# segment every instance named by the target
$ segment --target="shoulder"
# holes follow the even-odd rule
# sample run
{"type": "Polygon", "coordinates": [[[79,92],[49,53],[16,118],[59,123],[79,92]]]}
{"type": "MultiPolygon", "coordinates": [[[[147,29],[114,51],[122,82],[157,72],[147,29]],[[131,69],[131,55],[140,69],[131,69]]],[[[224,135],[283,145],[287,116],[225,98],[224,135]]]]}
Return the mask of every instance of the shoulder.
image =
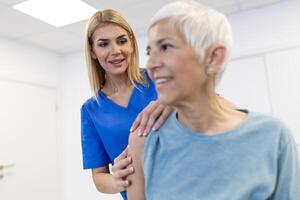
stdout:
{"type": "Polygon", "coordinates": [[[143,82],[139,83],[142,85],[148,87],[154,86],[154,84],[149,75],[146,69],[144,68],[140,68],[140,72],[142,77],[143,77],[143,82]]]}
{"type": "Polygon", "coordinates": [[[143,79],[141,82],[136,83],[136,85],[135,87],[137,88],[138,92],[140,95],[139,97],[143,97],[141,98],[148,100],[153,100],[157,99],[157,94],[155,86],[153,82],[150,78],[146,70],[147,69],[141,69],[141,72],[143,79]]]}
{"type": "Polygon", "coordinates": [[[284,122],[275,116],[266,114],[252,112],[251,122],[252,127],[259,129],[262,132],[269,135],[273,138],[277,138],[279,142],[281,147],[282,147],[289,143],[293,142],[294,139],[292,134],[290,130],[284,122]]]}
{"type": "Polygon", "coordinates": [[[287,128],[284,122],[279,119],[275,116],[272,115],[255,112],[250,112],[249,115],[250,115],[249,120],[250,118],[249,123],[258,127],[263,127],[273,129],[285,129],[287,128]]]}
{"type": "Polygon", "coordinates": [[[129,136],[129,140],[128,142],[130,149],[134,149],[132,150],[143,148],[146,141],[146,137],[142,136],[138,136],[138,135],[137,131],[133,131],[135,132],[131,132],[129,136]]]}
{"type": "Polygon", "coordinates": [[[92,108],[99,107],[100,99],[96,99],[96,97],[92,96],[94,97],[91,97],[84,102],[81,107],[81,110],[85,109],[90,110],[92,108]]]}
{"type": "Polygon", "coordinates": [[[180,131],[186,131],[183,129],[182,128],[177,119],[177,113],[174,109],[167,117],[165,121],[161,127],[158,129],[160,130],[154,131],[160,134],[164,134],[166,131],[169,136],[170,134],[168,133],[173,133],[180,131]]]}
{"type": "Polygon", "coordinates": [[[129,138],[128,144],[129,146],[129,155],[131,155],[133,159],[139,159],[141,162],[143,155],[144,148],[146,141],[146,137],[140,136],[138,136],[137,131],[135,131],[130,133],[129,138]]]}
{"type": "Polygon", "coordinates": [[[141,71],[143,75],[147,80],[151,80],[151,79],[146,69],[141,69],[141,71]]]}

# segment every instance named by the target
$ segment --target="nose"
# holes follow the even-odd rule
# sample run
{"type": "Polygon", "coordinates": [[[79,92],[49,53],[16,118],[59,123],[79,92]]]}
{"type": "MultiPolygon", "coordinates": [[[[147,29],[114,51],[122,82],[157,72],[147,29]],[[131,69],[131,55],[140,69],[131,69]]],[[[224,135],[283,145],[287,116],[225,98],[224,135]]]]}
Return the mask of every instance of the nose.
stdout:
{"type": "Polygon", "coordinates": [[[158,53],[157,53],[154,51],[152,51],[148,58],[146,65],[148,73],[149,74],[151,79],[153,80],[153,79],[155,72],[157,72],[162,66],[162,62],[161,58],[158,53]]]}
{"type": "Polygon", "coordinates": [[[161,59],[159,53],[158,53],[155,51],[151,51],[151,53],[148,58],[146,65],[148,70],[155,70],[157,68],[161,67],[162,64],[161,59]]]}
{"type": "Polygon", "coordinates": [[[121,47],[117,44],[116,43],[112,43],[111,48],[111,54],[114,55],[119,55],[121,52],[121,47]]]}

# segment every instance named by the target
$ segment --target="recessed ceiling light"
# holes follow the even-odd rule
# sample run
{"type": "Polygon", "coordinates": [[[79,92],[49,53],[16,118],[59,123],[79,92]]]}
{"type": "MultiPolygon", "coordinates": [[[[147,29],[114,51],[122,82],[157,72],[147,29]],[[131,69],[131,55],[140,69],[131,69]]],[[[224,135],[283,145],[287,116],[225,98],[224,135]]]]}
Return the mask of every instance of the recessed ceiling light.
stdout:
{"type": "Polygon", "coordinates": [[[14,5],[13,7],[18,10],[24,13],[43,21],[56,27],[59,27],[74,23],[88,18],[94,13],[96,12],[96,9],[85,3],[80,0],[28,0],[21,3],[14,5]]]}

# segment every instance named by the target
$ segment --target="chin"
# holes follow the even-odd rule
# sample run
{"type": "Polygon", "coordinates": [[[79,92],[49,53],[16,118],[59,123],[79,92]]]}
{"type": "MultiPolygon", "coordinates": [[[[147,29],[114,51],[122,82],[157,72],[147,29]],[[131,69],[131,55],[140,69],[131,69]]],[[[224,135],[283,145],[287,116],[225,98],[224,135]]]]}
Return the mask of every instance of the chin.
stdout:
{"type": "Polygon", "coordinates": [[[112,70],[111,69],[111,74],[116,75],[121,75],[125,73],[126,73],[127,67],[119,67],[121,68],[116,68],[112,70]]]}

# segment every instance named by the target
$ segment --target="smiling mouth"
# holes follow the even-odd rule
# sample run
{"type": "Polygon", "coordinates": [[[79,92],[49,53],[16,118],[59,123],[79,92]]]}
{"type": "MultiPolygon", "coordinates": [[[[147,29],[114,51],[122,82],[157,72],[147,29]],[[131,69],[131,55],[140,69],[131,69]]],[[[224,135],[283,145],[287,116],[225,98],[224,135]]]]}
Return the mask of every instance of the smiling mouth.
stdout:
{"type": "Polygon", "coordinates": [[[155,83],[156,85],[160,85],[164,84],[168,82],[173,78],[171,77],[157,77],[159,78],[155,78],[155,83]]]}
{"type": "Polygon", "coordinates": [[[111,64],[112,64],[116,65],[121,63],[126,59],[124,58],[122,59],[117,59],[109,61],[107,61],[111,64]]]}

